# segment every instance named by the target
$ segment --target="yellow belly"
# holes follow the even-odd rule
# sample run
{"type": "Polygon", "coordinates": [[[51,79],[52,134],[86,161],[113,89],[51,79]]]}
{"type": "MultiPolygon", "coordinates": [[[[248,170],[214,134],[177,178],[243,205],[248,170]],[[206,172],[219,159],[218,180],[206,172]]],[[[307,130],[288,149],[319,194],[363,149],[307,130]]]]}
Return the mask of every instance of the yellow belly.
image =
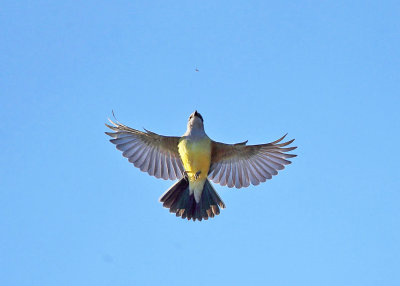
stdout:
{"type": "Polygon", "coordinates": [[[211,140],[207,137],[200,140],[192,140],[184,138],[181,139],[178,146],[178,150],[185,170],[187,173],[190,181],[193,182],[195,181],[195,174],[200,170],[200,174],[197,180],[201,181],[207,178],[207,175],[210,167],[211,157],[211,140]]]}

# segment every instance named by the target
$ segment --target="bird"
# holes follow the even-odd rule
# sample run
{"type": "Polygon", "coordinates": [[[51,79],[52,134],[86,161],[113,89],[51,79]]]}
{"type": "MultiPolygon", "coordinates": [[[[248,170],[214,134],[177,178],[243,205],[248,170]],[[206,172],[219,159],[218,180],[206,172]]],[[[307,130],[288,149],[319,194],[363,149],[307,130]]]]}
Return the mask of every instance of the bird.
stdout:
{"type": "Polygon", "coordinates": [[[243,188],[251,185],[257,185],[270,179],[292,161],[287,160],[298,155],[287,153],[298,147],[287,147],[295,140],[293,139],[282,143],[287,134],[270,143],[255,145],[247,145],[247,141],[234,144],[221,143],[210,139],[205,132],[203,116],[196,110],[189,116],[186,132],[181,136],[163,136],[150,131],[144,128],[144,132],[129,127],[119,122],[114,116],[114,121],[108,119],[112,125],[105,125],[114,132],[104,132],[113,139],[110,140],[128,161],[136,167],[152,176],[166,180],[178,180],[158,199],[170,212],[183,219],[198,221],[206,220],[220,214],[220,209],[226,208],[225,204],[214,188],[210,181],[231,188],[243,188]]]}

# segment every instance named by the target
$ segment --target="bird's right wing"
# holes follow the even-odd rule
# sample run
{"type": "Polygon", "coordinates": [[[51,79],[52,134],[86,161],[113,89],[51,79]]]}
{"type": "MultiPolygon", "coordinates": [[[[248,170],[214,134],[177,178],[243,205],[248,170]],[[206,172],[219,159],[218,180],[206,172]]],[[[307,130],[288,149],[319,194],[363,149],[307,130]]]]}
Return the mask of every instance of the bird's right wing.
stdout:
{"type": "Polygon", "coordinates": [[[105,124],[106,126],[116,132],[104,132],[112,138],[110,142],[116,145],[117,149],[123,152],[122,155],[142,171],[146,172],[155,177],[160,178],[173,180],[182,178],[184,170],[178,151],[179,137],[162,136],[145,129],[146,132],[139,131],[124,125],[120,123],[109,120],[113,126],[105,124]]]}
{"type": "Polygon", "coordinates": [[[256,145],[250,145],[246,146],[247,141],[242,143],[234,144],[226,144],[212,141],[212,147],[211,164],[208,177],[214,182],[224,186],[240,188],[249,186],[250,184],[257,185],[261,182],[265,182],[267,179],[271,179],[273,175],[277,175],[278,171],[284,169],[284,165],[292,163],[287,159],[297,156],[293,154],[287,154],[286,152],[296,149],[298,147],[284,147],[292,143],[295,139],[282,143],[278,143],[284,139],[286,135],[281,138],[271,143],[256,145]]]}

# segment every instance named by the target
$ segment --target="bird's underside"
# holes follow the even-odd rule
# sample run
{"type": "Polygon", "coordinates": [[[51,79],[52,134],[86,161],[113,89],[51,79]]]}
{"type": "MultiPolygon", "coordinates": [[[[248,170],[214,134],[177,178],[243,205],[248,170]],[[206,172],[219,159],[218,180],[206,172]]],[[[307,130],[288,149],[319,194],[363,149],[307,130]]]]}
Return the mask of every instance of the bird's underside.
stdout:
{"type": "MultiPolygon", "coordinates": [[[[286,153],[298,147],[288,147],[295,139],[282,142],[286,135],[277,140],[266,144],[252,145],[246,145],[247,141],[235,144],[227,144],[214,141],[202,136],[201,140],[210,140],[210,155],[208,173],[204,178],[210,180],[223,186],[239,188],[257,185],[270,179],[292,161],[287,160],[297,155],[286,153]]],[[[134,166],[156,178],[185,180],[188,171],[196,173],[196,170],[187,170],[189,165],[183,164],[178,146],[182,140],[192,133],[187,132],[185,137],[162,136],[147,130],[143,132],[110,120],[112,125],[105,124],[114,132],[106,132],[112,139],[110,140],[134,166]]],[[[190,214],[182,207],[186,203],[186,198],[179,198],[180,202],[172,206],[171,197],[169,203],[164,205],[177,215],[186,218],[196,220],[206,219],[220,213],[218,206],[225,207],[222,200],[211,199],[213,191],[203,192],[207,198],[196,200],[196,203],[206,205],[210,209],[201,209],[190,214]]],[[[195,111],[194,116],[189,118],[188,131],[191,120],[197,124],[195,111]]],[[[184,191],[180,190],[183,196],[184,191]]],[[[201,125],[203,120],[201,116],[201,125]]],[[[191,126],[193,132],[194,127],[191,126]]]]}

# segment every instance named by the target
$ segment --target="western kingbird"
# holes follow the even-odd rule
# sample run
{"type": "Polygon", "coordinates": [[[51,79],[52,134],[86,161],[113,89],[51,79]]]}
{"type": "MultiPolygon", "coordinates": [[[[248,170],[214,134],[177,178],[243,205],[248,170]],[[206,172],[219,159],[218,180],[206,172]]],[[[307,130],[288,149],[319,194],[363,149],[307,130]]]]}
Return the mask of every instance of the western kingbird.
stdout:
{"type": "Polygon", "coordinates": [[[179,180],[173,185],[161,196],[160,201],[167,208],[178,217],[196,220],[209,219],[220,213],[220,207],[225,209],[225,205],[209,181],[209,179],[223,186],[240,188],[247,187],[251,184],[256,185],[269,179],[278,174],[278,170],[283,170],[284,166],[291,163],[288,159],[298,155],[285,153],[293,150],[298,147],[285,147],[292,143],[294,139],[280,144],[286,135],[271,143],[256,145],[246,145],[247,141],[235,144],[227,144],[214,141],[209,138],[205,132],[202,116],[196,111],[189,116],[186,133],[180,137],[163,136],[144,129],[144,132],[133,129],[120,123],[109,120],[113,126],[106,124],[106,126],[116,132],[105,132],[114,139],[110,140],[134,166],[147,173],[158,178],[174,180],[179,180]]]}

